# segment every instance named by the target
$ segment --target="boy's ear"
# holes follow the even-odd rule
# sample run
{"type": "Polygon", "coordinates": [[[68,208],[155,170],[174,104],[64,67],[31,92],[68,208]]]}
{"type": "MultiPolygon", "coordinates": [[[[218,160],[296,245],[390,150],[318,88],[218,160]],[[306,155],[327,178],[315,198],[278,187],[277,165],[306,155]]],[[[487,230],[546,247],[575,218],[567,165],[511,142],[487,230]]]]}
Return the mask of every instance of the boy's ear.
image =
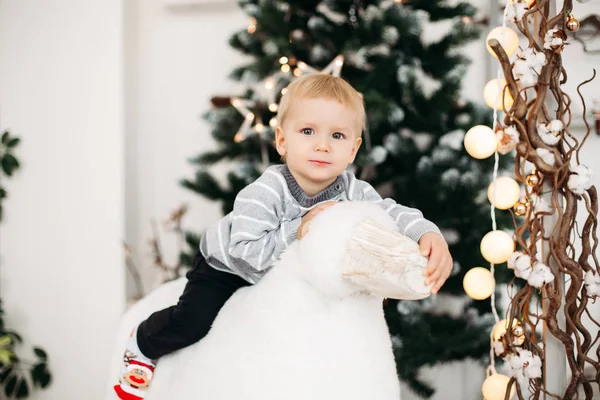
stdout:
{"type": "Polygon", "coordinates": [[[281,128],[277,126],[276,130],[275,141],[275,146],[277,151],[281,157],[284,157],[287,153],[285,144],[285,137],[281,128]]]}
{"type": "Polygon", "coordinates": [[[351,152],[351,159],[350,163],[354,162],[354,160],[359,149],[362,143],[362,138],[358,137],[360,138],[357,138],[351,152]]]}

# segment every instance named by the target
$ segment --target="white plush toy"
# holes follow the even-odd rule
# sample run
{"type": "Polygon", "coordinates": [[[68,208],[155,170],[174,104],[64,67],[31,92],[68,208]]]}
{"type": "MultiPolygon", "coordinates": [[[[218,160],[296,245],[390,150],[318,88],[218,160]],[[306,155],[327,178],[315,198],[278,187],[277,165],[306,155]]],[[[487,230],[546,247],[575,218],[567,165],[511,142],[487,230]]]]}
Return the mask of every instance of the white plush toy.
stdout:
{"type": "MultiPolygon", "coordinates": [[[[308,400],[400,400],[400,389],[389,334],[382,308],[382,298],[420,299],[429,295],[422,272],[427,260],[419,254],[417,244],[399,234],[393,220],[377,205],[359,202],[345,202],[329,208],[313,219],[307,235],[291,244],[268,274],[255,286],[239,289],[223,307],[207,336],[198,343],[159,360],[146,400],[233,400],[308,400]]],[[[154,311],[175,303],[185,284],[183,278],[164,285],[132,307],[123,318],[109,379],[112,384],[117,376],[125,342],[132,328],[154,311]]],[[[115,399],[114,393],[108,393],[106,399],[115,399]]]]}

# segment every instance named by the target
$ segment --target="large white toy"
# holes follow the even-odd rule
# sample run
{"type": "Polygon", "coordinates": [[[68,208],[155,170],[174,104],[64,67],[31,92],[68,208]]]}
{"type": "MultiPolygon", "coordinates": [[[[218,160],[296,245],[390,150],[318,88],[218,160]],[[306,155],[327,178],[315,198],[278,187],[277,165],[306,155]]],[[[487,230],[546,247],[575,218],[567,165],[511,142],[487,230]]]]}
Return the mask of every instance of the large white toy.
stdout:
{"type": "MultiPolygon", "coordinates": [[[[359,202],[346,202],[331,207],[314,218],[305,237],[290,245],[268,274],[255,286],[241,289],[224,305],[207,336],[198,343],[159,360],[147,400],[366,400],[400,400],[400,390],[389,334],[382,308],[383,297],[418,299],[429,295],[422,272],[427,260],[419,254],[417,244],[398,233],[394,222],[379,205],[359,202]]],[[[125,343],[132,328],[154,311],[175,304],[185,285],[183,278],[164,285],[129,309],[124,317],[111,367],[108,399],[115,399],[111,384],[117,379],[125,343]]]]}

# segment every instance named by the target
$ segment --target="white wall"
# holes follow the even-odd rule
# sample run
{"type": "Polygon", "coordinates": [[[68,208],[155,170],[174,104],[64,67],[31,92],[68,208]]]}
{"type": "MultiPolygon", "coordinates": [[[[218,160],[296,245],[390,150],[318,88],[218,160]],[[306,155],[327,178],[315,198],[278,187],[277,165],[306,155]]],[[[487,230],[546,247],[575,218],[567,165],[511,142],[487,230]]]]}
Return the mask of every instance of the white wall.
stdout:
{"type": "MultiPolygon", "coordinates": [[[[129,3],[126,40],[127,151],[127,241],[136,249],[140,268],[143,272],[145,286],[148,291],[153,286],[157,271],[151,265],[151,258],[147,241],[152,235],[150,224],[151,219],[163,220],[182,203],[189,204],[189,212],[184,221],[187,228],[200,232],[220,217],[220,205],[204,199],[182,188],[178,183],[181,178],[192,178],[195,171],[188,162],[189,158],[214,147],[208,126],[199,116],[209,109],[211,96],[242,93],[238,86],[227,78],[228,73],[243,61],[243,56],[228,46],[227,41],[234,30],[247,26],[248,20],[233,0],[192,7],[167,7],[163,0],[133,0],[129,3]]],[[[165,235],[163,239],[165,254],[168,261],[174,264],[177,254],[173,235],[165,235]]]]}
{"type": "Polygon", "coordinates": [[[5,205],[5,221],[0,226],[0,294],[4,303],[7,326],[21,332],[29,344],[36,344],[48,350],[54,381],[48,390],[35,395],[32,399],[97,399],[104,389],[106,369],[118,320],[124,306],[124,278],[121,243],[124,230],[124,175],[122,51],[122,5],[120,0],[56,0],[52,1],[6,0],[0,2],[0,102],[1,125],[24,139],[17,152],[24,166],[14,179],[6,182],[10,198],[5,205]]]}

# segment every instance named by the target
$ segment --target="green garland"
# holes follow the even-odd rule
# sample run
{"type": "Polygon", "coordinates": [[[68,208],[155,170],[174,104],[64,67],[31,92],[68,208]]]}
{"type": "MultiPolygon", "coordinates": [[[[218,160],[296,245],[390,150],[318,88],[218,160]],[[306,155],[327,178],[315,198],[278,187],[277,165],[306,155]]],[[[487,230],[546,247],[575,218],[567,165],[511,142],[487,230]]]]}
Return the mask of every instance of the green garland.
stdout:
{"type": "MultiPolygon", "coordinates": [[[[26,361],[18,357],[15,350],[18,345],[22,343],[22,338],[18,333],[5,327],[3,315],[4,313],[1,300],[0,301],[0,386],[8,399],[27,398],[34,388],[46,388],[51,383],[51,375],[48,369],[46,352],[38,347],[32,348],[37,359],[33,362],[26,361]]],[[[5,175],[10,178],[20,165],[17,159],[12,152],[21,140],[16,137],[11,137],[7,130],[2,135],[0,141],[0,176],[5,175]]],[[[2,218],[2,202],[7,196],[7,191],[0,185],[0,222],[2,218]]]]}

